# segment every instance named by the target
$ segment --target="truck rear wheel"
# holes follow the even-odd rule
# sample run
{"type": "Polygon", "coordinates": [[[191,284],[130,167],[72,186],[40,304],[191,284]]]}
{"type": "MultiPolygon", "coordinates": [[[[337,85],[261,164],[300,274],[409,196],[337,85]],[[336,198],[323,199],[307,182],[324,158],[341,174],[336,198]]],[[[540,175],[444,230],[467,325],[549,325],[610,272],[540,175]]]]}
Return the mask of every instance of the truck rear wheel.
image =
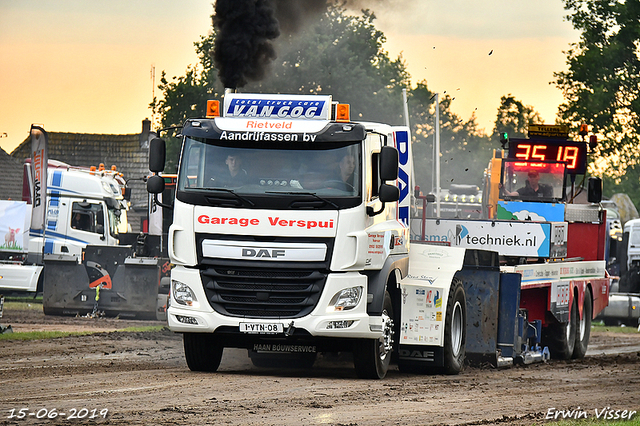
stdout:
{"type": "Polygon", "coordinates": [[[393,309],[390,294],[386,290],[382,314],[382,321],[383,333],[380,339],[360,339],[354,345],[353,355],[355,368],[357,376],[362,379],[380,379],[384,378],[388,370],[394,343],[394,338],[393,309]]]}
{"type": "Polygon", "coordinates": [[[462,283],[459,279],[454,279],[450,290],[447,304],[445,328],[444,355],[444,372],[447,374],[457,374],[462,371],[464,366],[466,334],[466,305],[464,288],[462,283]]]}
{"type": "Polygon", "coordinates": [[[590,333],[592,314],[592,307],[591,292],[589,288],[587,287],[584,294],[583,311],[582,319],[578,323],[576,333],[576,341],[572,357],[579,359],[584,358],[587,350],[590,337],[590,333]]]}
{"type": "Polygon", "coordinates": [[[548,345],[552,357],[556,359],[561,359],[565,360],[570,359],[574,351],[576,340],[577,299],[575,298],[570,312],[569,319],[566,323],[555,323],[548,326],[545,334],[546,338],[544,340],[548,345]]]}
{"type": "Polygon", "coordinates": [[[218,341],[216,337],[210,334],[196,333],[183,333],[183,339],[185,358],[188,366],[191,371],[208,372],[213,372],[217,371],[221,361],[223,351],[223,347],[218,341]]]}
{"type": "Polygon", "coordinates": [[[403,359],[398,359],[398,367],[401,372],[415,374],[458,374],[464,368],[466,333],[466,299],[463,284],[459,279],[455,278],[452,282],[448,298],[445,319],[445,329],[443,355],[443,366],[435,367],[428,362],[403,359]]]}

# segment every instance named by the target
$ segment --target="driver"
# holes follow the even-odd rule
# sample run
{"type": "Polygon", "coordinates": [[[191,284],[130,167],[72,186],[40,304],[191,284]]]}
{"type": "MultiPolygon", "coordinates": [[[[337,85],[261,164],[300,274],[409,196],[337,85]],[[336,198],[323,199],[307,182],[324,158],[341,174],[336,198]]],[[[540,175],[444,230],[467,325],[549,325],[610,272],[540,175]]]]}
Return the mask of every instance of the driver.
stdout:
{"type": "Polygon", "coordinates": [[[355,159],[353,155],[347,153],[341,160],[339,164],[339,173],[341,180],[352,187],[353,187],[354,183],[355,159]]]}
{"type": "Polygon", "coordinates": [[[517,196],[529,198],[532,197],[549,198],[553,197],[553,189],[550,185],[539,183],[540,178],[539,171],[533,169],[528,172],[528,177],[524,187],[520,188],[516,191],[511,192],[504,188],[505,194],[511,196],[517,196]]]}
{"type": "Polygon", "coordinates": [[[225,160],[226,170],[223,171],[220,176],[217,176],[211,179],[217,183],[226,186],[241,186],[245,184],[248,176],[247,172],[242,166],[242,157],[235,154],[229,154],[225,160]]]}

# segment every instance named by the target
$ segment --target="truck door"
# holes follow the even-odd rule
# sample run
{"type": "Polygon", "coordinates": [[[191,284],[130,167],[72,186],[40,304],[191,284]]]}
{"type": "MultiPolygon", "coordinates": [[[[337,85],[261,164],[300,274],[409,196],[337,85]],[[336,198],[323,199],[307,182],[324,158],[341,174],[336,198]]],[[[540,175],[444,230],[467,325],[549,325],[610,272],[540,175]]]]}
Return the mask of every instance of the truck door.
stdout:
{"type": "Polygon", "coordinates": [[[72,253],[81,253],[82,248],[88,244],[95,245],[104,245],[106,228],[105,225],[105,206],[101,203],[82,201],[73,201],[71,207],[71,213],[69,217],[70,222],[67,234],[67,243],[75,249],[69,248],[72,253]]]}

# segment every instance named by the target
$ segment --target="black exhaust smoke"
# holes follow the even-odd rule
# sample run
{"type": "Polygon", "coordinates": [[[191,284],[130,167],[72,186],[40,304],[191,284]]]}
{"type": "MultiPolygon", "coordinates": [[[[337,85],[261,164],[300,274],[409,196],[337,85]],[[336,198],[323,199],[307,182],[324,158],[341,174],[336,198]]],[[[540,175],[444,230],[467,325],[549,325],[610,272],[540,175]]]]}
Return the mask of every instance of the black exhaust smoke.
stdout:
{"type": "MultiPolygon", "coordinates": [[[[216,0],[213,22],[217,30],[213,54],[214,63],[224,87],[236,89],[245,85],[250,81],[259,81],[264,78],[271,62],[277,57],[273,42],[282,33],[289,35],[295,34],[307,21],[323,12],[327,7],[327,3],[335,0],[216,0]]],[[[351,7],[366,3],[362,0],[346,0],[343,5],[351,7]]],[[[367,0],[383,4],[386,0],[367,0]]]]}
{"type": "Polygon", "coordinates": [[[278,37],[280,33],[278,23],[270,0],[217,0],[215,7],[214,24],[217,29],[217,34],[214,49],[213,57],[220,78],[225,87],[234,89],[244,86],[249,80],[256,81],[264,77],[266,68],[276,55],[271,41],[278,37]]]}

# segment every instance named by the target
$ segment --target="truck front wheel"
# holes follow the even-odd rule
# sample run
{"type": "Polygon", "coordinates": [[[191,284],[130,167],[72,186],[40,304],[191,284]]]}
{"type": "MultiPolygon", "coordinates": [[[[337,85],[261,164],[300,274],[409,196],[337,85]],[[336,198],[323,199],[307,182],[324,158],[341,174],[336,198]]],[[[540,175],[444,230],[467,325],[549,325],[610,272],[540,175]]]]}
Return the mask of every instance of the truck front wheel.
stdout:
{"type": "Polygon", "coordinates": [[[576,333],[576,342],[572,357],[579,359],[584,358],[587,350],[590,337],[590,333],[592,314],[592,307],[591,292],[589,288],[587,287],[584,294],[583,311],[582,319],[578,322],[576,333]]]}
{"type": "Polygon", "coordinates": [[[382,314],[382,321],[383,333],[380,339],[360,339],[354,345],[353,355],[355,368],[357,376],[362,379],[381,379],[385,377],[389,367],[394,341],[393,309],[390,294],[386,290],[382,314]]]}
{"type": "Polygon", "coordinates": [[[188,366],[191,371],[208,372],[213,372],[217,371],[221,361],[223,351],[223,347],[218,341],[216,337],[210,334],[194,333],[183,333],[183,339],[185,358],[188,366]]]}

